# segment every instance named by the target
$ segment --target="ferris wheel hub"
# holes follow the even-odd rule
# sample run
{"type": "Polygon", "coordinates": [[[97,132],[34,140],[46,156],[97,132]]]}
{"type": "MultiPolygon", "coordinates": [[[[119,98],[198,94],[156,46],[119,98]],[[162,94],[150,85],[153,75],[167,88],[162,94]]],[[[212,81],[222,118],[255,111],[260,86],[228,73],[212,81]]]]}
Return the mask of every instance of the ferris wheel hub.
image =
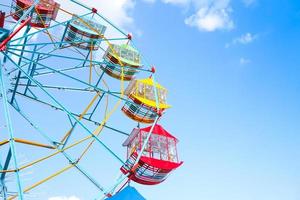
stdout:
{"type": "Polygon", "coordinates": [[[99,12],[98,11],[96,8],[92,8],[92,12],[95,13],[99,12]]]}
{"type": "Polygon", "coordinates": [[[151,68],[151,72],[154,73],[156,72],[156,69],[153,65],[151,68]]]}
{"type": "Polygon", "coordinates": [[[131,33],[130,32],[127,36],[128,40],[132,40],[132,36],[133,37],[131,33]]]}

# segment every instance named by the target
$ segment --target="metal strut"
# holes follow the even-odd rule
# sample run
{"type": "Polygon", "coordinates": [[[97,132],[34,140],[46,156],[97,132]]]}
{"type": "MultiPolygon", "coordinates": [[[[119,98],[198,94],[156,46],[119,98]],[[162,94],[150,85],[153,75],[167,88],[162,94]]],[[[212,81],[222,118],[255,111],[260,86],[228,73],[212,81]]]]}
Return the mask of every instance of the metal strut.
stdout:
{"type": "MultiPolygon", "coordinates": [[[[15,173],[17,181],[17,184],[19,199],[22,200],[24,199],[23,195],[23,191],[19,173],[18,166],[18,162],[16,153],[16,149],[15,145],[13,128],[12,125],[11,116],[9,111],[9,107],[6,90],[3,78],[3,69],[0,61],[0,89],[1,89],[4,111],[5,118],[8,129],[9,135],[9,142],[11,153],[12,158],[15,170],[16,169],[15,173]]],[[[8,157],[10,161],[10,156],[8,154],[8,157]]]]}

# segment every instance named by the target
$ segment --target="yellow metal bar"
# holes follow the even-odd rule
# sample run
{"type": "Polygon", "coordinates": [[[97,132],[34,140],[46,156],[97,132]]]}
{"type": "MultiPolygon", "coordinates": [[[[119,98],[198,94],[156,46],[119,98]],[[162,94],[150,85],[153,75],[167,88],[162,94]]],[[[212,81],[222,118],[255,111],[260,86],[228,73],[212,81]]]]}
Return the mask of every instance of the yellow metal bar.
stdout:
{"type": "MultiPolygon", "coordinates": [[[[84,138],[63,149],[62,150],[58,150],[55,152],[49,155],[36,160],[32,162],[20,167],[19,170],[22,170],[27,168],[33,165],[48,159],[58,154],[63,151],[70,149],[80,144],[85,141],[86,141],[91,138],[92,138],[92,136],[88,136],[84,138]]],[[[11,169],[9,170],[1,170],[0,173],[8,172],[12,172],[16,171],[15,169],[11,169]]]]}
{"type": "MultiPolygon", "coordinates": [[[[84,150],[78,159],[78,163],[81,160],[91,147],[92,145],[95,141],[95,139],[93,139],[84,150]]],[[[108,96],[107,94],[106,101],[106,105],[105,107],[104,120],[107,115],[108,105],[109,104],[108,100],[108,96]]],[[[103,83],[107,88],[108,90],[109,88],[107,84],[103,78],[103,83]]],[[[100,131],[97,135],[98,137],[99,135],[102,131],[104,127],[105,126],[102,126],[100,131]]]]}
{"type": "Polygon", "coordinates": [[[21,143],[34,146],[46,148],[51,149],[55,149],[55,147],[47,145],[46,145],[36,142],[23,139],[15,138],[15,140],[14,138],[15,142],[21,143]]]}
{"type": "MultiPolygon", "coordinates": [[[[115,105],[108,115],[106,115],[104,119],[95,131],[97,136],[100,134],[103,128],[103,126],[114,112],[116,111],[120,104],[122,100],[121,100],[124,95],[124,64],[121,60],[117,53],[115,51],[112,45],[103,34],[102,34],[97,30],[94,28],[89,24],[83,20],[79,18],[78,19],[89,28],[95,32],[102,38],[106,41],[109,47],[116,56],[118,62],[121,66],[121,97],[115,105]]],[[[79,161],[85,155],[90,148],[94,142],[95,138],[87,147],[83,152],[79,158],[79,161]]],[[[71,15],[73,15],[73,14],[61,8],[58,8],[61,10],[71,15]]],[[[105,82],[103,83],[106,85],[107,85],[105,82]]]]}
{"type": "MultiPolygon", "coordinates": [[[[26,188],[23,192],[26,193],[38,186],[48,181],[65,172],[75,166],[71,164],[64,168],[58,171],[42,180],[26,188]]],[[[18,197],[18,195],[16,195],[9,197],[8,200],[12,200],[18,197]]]]}
{"type": "MultiPolygon", "coordinates": [[[[96,100],[100,95],[98,92],[97,93],[93,98],[86,108],[85,109],[80,115],[78,119],[80,122],[84,116],[92,106],[96,100]]],[[[61,141],[61,143],[64,143],[67,138],[71,133],[73,130],[73,126],[66,134],[61,141]]]]}
{"type": "Polygon", "coordinates": [[[63,151],[65,151],[74,147],[91,138],[93,136],[89,136],[87,137],[86,137],[80,140],[65,148],[61,150],[58,150],[54,153],[37,160],[30,163],[19,168],[21,169],[21,170],[29,167],[35,164],[50,158],[58,154],[63,151]]]}
{"type": "MultiPolygon", "coordinates": [[[[99,136],[102,131],[104,127],[105,126],[103,126],[110,117],[115,111],[114,109],[117,109],[118,105],[117,103],[114,108],[109,114],[109,116],[107,113],[109,101],[108,100],[108,95],[106,99],[106,104],[104,116],[104,120],[103,121],[98,128],[99,128],[99,132],[95,134],[97,135],[95,136],[99,136]]],[[[83,152],[78,159],[78,163],[80,161],[92,146],[95,141],[95,139],[93,139],[84,150],[83,152]]],[[[109,88],[106,82],[103,80],[104,85],[109,89],[109,88]]]]}
{"type": "Polygon", "coordinates": [[[93,45],[91,45],[90,50],[90,67],[89,71],[90,69],[89,74],[89,84],[91,84],[92,80],[92,70],[93,64],[92,66],[93,56],[93,52],[92,54],[93,50],[93,45]]]}
{"type": "MultiPolygon", "coordinates": [[[[95,139],[93,139],[84,150],[78,159],[78,161],[80,161],[88,151],[91,147],[92,145],[95,141],[95,139]]],[[[97,135],[98,136],[101,132],[103,129],[103,125],[100,131],[97,135]]]]}
{"type": "MultiPolygon", "coordinates": [[[[44,27],[46,27],[45,24],[45,23],[37,9],[36,7],[35,10],[44,27]]],[[[53,43],[55,42],[50,33],[47,28],[46,31],[46,32],[50,39],[53,43]]],[[[56,45],[54,44],[55,49],[56,47],[56,45]]]]}
{"type": "MultiPolygon", "coordinates": [[[[31,166],[38,163],[48,159],[62,152],[63,151],[67,150],[76,146],[89,139],[93,137],[94,136],[90,135],[80,140],[65,148],[57,151],[49,155],[36,160],[32,162],[21,167],[20,168],[19,170],[22,170],[31,166]]],[[[93,135],[99,135],[99,134],[103,128],[103,126],[106,122],[113,112],[115,112],[116,108],[119,105],[116,105],[114,109],[109,114],[97,128],[93,133],[93,135]]],[[[0,173],[8,172],[12,172],[16,171],[16,169],[13,169],[9,170],[4,170],[0,171],[0,173]]],[[[88,146],[90,146],[89,144],[88,146]]],[[[85,154],[84,152],[83,154],[85,154]]]]}
{"type": "Polygon", "coordinates": [[[0,142],[0,146],[2,146],[10,142],[7,140],[5,140],[0,142]]]}
{"type": "MultiPolygon", "coordinates": [[[[20,143],[34,146],[46,148],[53,149],[55,149],[55,147],[47,145],[42,144],[37,142],[27,140],[18,138],[14,138],[14,141],[20,143]]],[[[7,140],[5,140],[0,142],[0,146],[2,146],[10,142],[7,140]]]]}
{"type": "MultiPolygon", "coordinates": [[[[99,36],[105,40],[109,47],[115,55],[116,54],[117,54],[112,45],[104,35],[99,32],[99,31],[94,28],[89,24],[80,18],[78,18],[79,20],[80,21],[93,31],[97,33],[99,36]]],[[[123,63],[118,55],[116,55],[117,60],[118,62],[121,66],[121,99],[124,95],[124,63],[123,63]]],[[[63,10],[61,11],[65,12],[73,16],[73,14],[61,8],[58,9],[63,10]]]]}
{"type": "MultiPolygon", "coordinates": [[[[86,22],[80,18],[78,18],[79,20],[80,21],[89,28],[93,31],[95,32],[108,43],[109,47],[114,52],[112,53],[117,54],[111,44],[103,34],[102,34],[96,29],[86,22]]],[[[124,66],[124,65],[120,59],[120,58],[118,55],[116,56],[118,61],[120,64],[120,65],[124,66]]],[[[61,11],[65,12],[73,16],[73,14],[61,8],[58,9],[63,10],[61,11]]],[[[122,74],[124,74],[123,72],[122,74]]]]}
{"type": "MultiPolygon", "coordinates": [[[[105,117],[99,126],[94,130],[93,134],[80,140],[65,148],[60,150],[58,150],[54,153],[50,155],[37,160],[30,163],[21,167],[19,170],[21,170],[29,167],[44,160],[48,159],[60,153],[61,152],[71,148],[93,137],[93,135],[98,135],[102,132],[103,126],[115,111],[116,111],[120,104],[122,100],[121,99],[123,98],[120,98],[113,108],[109,113],[105,115],[105,117]]],[[[24,192],[27,192],[40,185],[61,174],[74,166],[75,165],[70,165],[65,168],[44,179],[25,189],[24,192]]],[[[119,63],[122,67],[121,68],[121,97],[125,96],[124,95],[124,70],[123,66],[125,66],[117,55],[117,59],[119,63]]],[[[80,21],[85,24],[92,30],[93,30],[99,34],[106,41],[113,52],[115,51],[112,47],[111,43],[97,30],[96,30],[87,23],[79,18],[80,21]]],[[[85,154],[92,145],[94,141],[92,141],[87,147],[85,151],[83,152],[82,156],[85,155],[85,154]]],[[[58,8],[61,10],[68,13],[68,14],[72,15],[71,13],[61,8],[58,8]]],[[[16,195],[11,197],[8,199],[10,200],[14,199],[18,196],[16,195]]],[[[79,117],[83,118],[83,115],[79,117]]],[[[95,96],[98,96],[98,92],[97,95],[95,96]]],[[[2,172],[1,170],[0,173],[2,172]]]]}
{"type": "Polygon", "coordinates": [[[22,11],[24,11],[32,6],[30,5],[27,6],[23,8],[21,8],[13,13],[9,13],[11,14],[5,16],[5,18],[11,17],[12,16],[22,11]]]}

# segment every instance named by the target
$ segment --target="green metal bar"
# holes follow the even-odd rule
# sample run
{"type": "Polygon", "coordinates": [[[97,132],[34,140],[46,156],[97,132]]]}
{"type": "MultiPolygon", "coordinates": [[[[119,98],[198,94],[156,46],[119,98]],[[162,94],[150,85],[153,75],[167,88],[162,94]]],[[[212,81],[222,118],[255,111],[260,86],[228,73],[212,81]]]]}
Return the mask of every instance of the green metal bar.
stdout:
{"type": "MultiPolygon", "coordinates": [[[[48,42],[34,43],[26,44],[26,46],[32,46],[39,45],[37,46],[50,45],[54,45],[59,44],[57,45],[67,44],[71,44],[69,45],[76,43],[83,43],[90,42],[90,40],[76,40],[74,41],[68,41],[52,42],[48,42]]],[[[93,39],[93,41],[114,41],[125,40],[128,38],[113,38],[109,39],[93,39]]],[[[22,45],[24,44],[14,44],[10,45],[10,47],[24,46],[22,45]]],[[[61,48],[56,48],[59,49],[61,48]]]]}
{"type": "MultiPolygon", "coordinates": [[[[90,84],[78,79],[71,76],[62,72],[45,65],[40,63],[37,63],[38,65],[48,68],[48,69],[54,71],[52,72],[57,73],[64,76],[79,82],[85,85],[94,89],[96,90],[94,91],[101,91],[99,92],[109,93],[109,91],[106,91],[100,88],[98,88],[90,84]]],[[[14,55],[18,56],[18,54],[16,54],[13,52],[8,52],[14,55]]],[[[28,60],[30,59],[28,59],[24,57],[24,59],[28,60]]],[[[120,98],[119,96],[115,95],[116,97],[120,98]]],[[[123,100],[127,100],[125,99],[123,98],[123,100]]],[[[5,57],[9,58],[8,56],[5,57]]],[[[4,55],[6,55],[5,53],[4,55]]],[[[111,95],[113,95],[112,93],[111,95]]]]}
{"type": "MultiPolygon", "coordinates": [[[[8,169],[12,155],[11,149],[10,148],[7,154],[6,159],[4,164],[3,169],[4,170],[8,169]]],[[[1,181],[4,181],[6,174],[5,172],[1,174],[1,181]]]]}
{"type": "MultiPolygon", "coordinates": [[[[39,55],[37,61],[38,59],[38,61],[46,59],[50,57],[51,56],[44,56],[46,57],[40,56],[39,55]]],[[[16,68],[7,73],[9,75],[14,72],[17,71],[18,68],[16,68]]],[[[31,64],[32,60],[31,62],[27,62],[23,65],[20,67],[23,67],[29,64],[31,64]]],[[[58,49],[55,49],[51,51],[49,52],[53,52],[57,50],[58,49]]],[[[36,52],[40,50],[42,48],[38,48],[36,51],[36,52]]],[[[5,56],[4,58],[6,58],[5,56]]],[[[7,55],[7,52],[6,53],[7,55]]]]}
{"type": "MultiPolygon", "coordinates": [[[[94,179],[89,175],[87,173],[83,168],[78,165],[77,161],[76,161],[72,158],[65,152],[63,151],[61,152],[70,163],[74,164],[75,167],[86,177],[98,188],[101,192],[104,191],[104,188],[94,179]]],[[[49,136],[42,131],[30,120],[29,119],[25,114],[20,111],[22,110],[17,109],[12,105],[16,110],[16,111],[20,113],[23,118],[28,122],[29,122],[32,127],[36,130],[49,141],[51,145],[55,145],[55,146],[60,143],[56,142],[49,137],[49,136]]],[[[56,149],[63,150],[63,148],[56,147],[58,148],[56,149]]]]}
{"type": "MultiPolygon", "coordinates": [[[[107,91],[103,89],[99,88],[88,83],[71,76],[62,72],[45,65],[44,65],[40,63],[36,63],[39,65],[49,69],[56,73],[61,74],[61,75],[69,78],[79,82],[85,85],[94,89],[96,90],[94,91],[98,91],[109,94],[112,96],[122,100],[126,102],[128,102],[132,103],[136,105],[138,105],[137,103],[133,102],[130,101],[126,99],[121,97],[122,96],[117,95],[113,92],[107,91]]],[[[12,52],[9,53],[16,55],[17,56],[19,55],[12,52]]],[[[24,57],[24,59],[30,60],[28,59],[24,57]]]]}
{"type": "Polygon", "coordinates": [[[8,198],[7,189],[7,188],[4,182],[2,180],[1,185],[1,189],[2,193],[1,191],[2,197],[3,199],[6,200],[8,198]]]}
{"type": "MultiPolygon", "coordinates": [[[[61,108],[60,108],[54,105],[43,101],[38,99],[33,98],[29,96],[25,95],[22,93],[17,92],[17,95],[19,95],[29,99],[50,107],[56,110],[64,112],[63,111],[61,108]]],[[[125,132],[114,128],[109,126],[106,124],[102,125],[106,128],[107,128],[123,135],[127,136],[131,135],[125,132]]],[[[93,120],[85,117],[81,118],[86,121],[90,122],[98,126],[101,124],[100,122],[96,121],[93,120]]],[[[80,117],[80,114],[77,114],[72,112],[71,114],[74,116],[79,117],[80,117]]]]}
{"type": "Polygon", "coordinates": [[[10,148],[12,152],[12,156],[13,160],[14,168],[17,169],[15,173],[17,181],[18,194],[20,199],[21,200],[23,200],[24,199],[22,186],[20,179],[20,177],[18,167],[18,162],[16,152],[15,142],[14,139],[14,135],[11,118],[8,106],[8,101],[7,97],[6,90],[3,77],[3,71],[2,73],[3,68],[0,62],[0,85],[3,101],[4,113],[9,133],[9,142],[10,148]]]}
{"type": "MultiPolygon", "coordinates": [[[[35,34],[42,32],[43,32],[52,28],[65,24],[68,22],[74,21],[76,19],[69,19],[71,20],[67,20],[63,22],[58,23],[58,24],[53,25],[46,28],[41,29],[35,32],[28,34],[27,37],[28,37],[35,34]]],[[[81,17],[79,18],[90,15],[92,13],[87,13],[78,17],[81,17]]],[[[20,37],[18,38],[17,38],[11,41],[12,42],[17,41],[15,40],[19,40],[25,37],[20,37]]]]}
{"type": "MultiPolygon", "coordinates": [[[[95,90],[92,90],[88,88],[77,88],[67,87],[57,86],[53,86],[43,85],[44,88],[52,89],[63,90],[75,91],[86,92],[95,92],[95,90]]],[[[27,87],[27,84],[19,84],[19,86],[26,87],[28,88],[29,87],[35,87],[35,88],[39,86],[35,85],[30,85],[27,87]]],[[[11,84],[14,85],[16,84],[11,84]]]]}
{"type": "MultiPolygon", "coordinates": [[[[81,63],[80,66],[73,67],[69,68],[59,69],[56,71],[63,72],[69,71],[76,70],[87,67],[88,66],[81,66],[81,63]]],[[[36,71],[36,73],[32,76],[35,77],[42,76],[51,74],[55,74],[56,72],[52,70],[47,72],[40,72],[42,73],[36,71]]],[[[23,76],[19,78],[21,78],[22,79],[27,78],[23,76]]]]}
{"type": "MultiPolygon", "coordinates": [[[[160,117],[158,114],[157,117],[155,119],[154,123],[153,123],[151,128],[148,134],[146,139],[143,144],[142,149],[141,149],[135,162],[133,165],[134,166],[138,163],[141,158],[146,147],[147,146],[154,129],[154,127],[157,123],[160,117]]],[[[116,182],[114,186],[112,186],[110,190],[105,192],[105,193],[109,193],[109,194],[128,177],[129,174],[128,174],[122,178],[116,182]]],[[[157,107],[158,112],[159,110],[159,101],[157,89],[158,88],[154,87],[156,103],[157,107]]],[[[152,76],[154,84],[155,86],[155,80],[154,73],[152,76]]],[[[122,175],[120,176],[122,177],[122,175]]]]}
{"type": "MultiPolygon", "coordinates": [[[[72,60],[83,61],[83,62],[87,60],[85,59],[75,57],[65,56],[56,54],[48,53],[36,52],[37,54],[42,55],[51,56],[59,58],[68,59],[72,60]]],[[[129,69],[133,69],[137,71],[140,71],[151,72],[151,70],[148,70],[140,68],[135,68],[128,66],[122,66],[123,67],[129,69]]],[[[101,61],[103,62],[93,60],[92,63],[100,65],[102,64],[106,64],[109,62],[105,61],[101,61]]],[[[12,52],[10,51],[20,51],[22,50],[11,48],[9,49],[11,54],[12,52]]],[[[33,53],[33,51],[29,50],[24,50],[24,52],[29,53],[33,53]]],[[[115,64],[111,63],[108,64],[116,66],[121,67],[120,65],[115,64]]]]}
{"type": "Polygon", "coordinates": [[[123,164],[124,164],[124,161],[118,156],[107,146],[95,135],[82,123],[75,117],[72,115],[70,111],[69,111],[59,102],[37,81],[31,77],[21,68],[9,57],[5,54],[4,54],[12,63],[18,67],[20,71],[25,74],[28,78],[29,79],[34,83],[48,96],[49,96],[52,101],[60,107],[72,118],[83,128],[87,131],[89,135],[90,135],[106,150],[114,157],[123,164]]]}
{"type": "MultiPolygon", "coordinates": [[[[83,59],[75,57],[66,56],[57,54],[47,53],[39,52],[35,52],[36,54],[49,56],[54,57],[62,58],[64,59],[68,59],[80,61],[85,61],[85,59],[83,59]]],[[[25,50],[21,52],[31,53],[35,53],[33,51],[29,50],[25,50]]],[[[18,49],[11,48],[8,50],[13,51],[20,51],[22,50],[18,49]]],[[[93,61],[94,63],[99,64],[99,62],[93,61]]]]}
{"type": "Polygon", "coordinates": [[[33,12],[33,10],[37,4],[38,4],[39,0],[35,0],[31,6],[30,9],[29,7],[27,11],[26,9],[26,11],[21,18],[20,18],[12,29],[11,31],[12,33],[14,29],[26,18],[28,14],[33,12]]]}
{"type": "MultiPolygon", "coordinates": [[[[159,116],[157,116],[147,136],[146,140],[145,140],[141,150],[133,166],[134,166],[138,163],[147,144],[152,134],[154,127],[157,122],[159,118],[159,116]]],[[[126,179],[127,179],[130,174],[131,173],[126,173],[128,174],[121,174],[120,178],[119,178],[113,186],[108,189],[110,190],[105,191],[105,194],[111,194],[115,189],[116,188],[126,179]]],[[[102,195],[100,197],[96,197],[95,200],[101,200],[105,197],[102,195]]]]}
{"type": "MultiPolygon", "coordinates": [[[[116,188],[126,179],[127,179],[130,174],[131,173],[126,173],[128,174],[123,175],[125,174],[121,174],[121,175],[114,185],[111,187],[106,191],[104,192],[107,194],[113,195],[110,193],[116,188]]],[[[101,195],[100,197],[96,197],[95,200],[103,200],[106,196],[101,195]]]]}
{"type": "Polygon", "coordinates": [[[63,41],[64,43],[64,39],[66,35],[67,31],[69,27],[70,22],[67,22],[63,35],[61,39],[59,47],[61,48],[62,46],[63,41]]]}
{"type": "Polygon", "coordinates": [[[37,97],[29,87],[28,89],[29,93],[36,99],[37,97]]]}
{"type": "MultiPolygon", "coordinates": [[[[12,96],[10,102],[12,103],[14,100],[15,94],[17,90],[18,84],[20,79],[21,73],[21,71],[19,71],[17,77],[16,82],[16,86],[15,84],[14,90],[12,94],[12,96]]],[[[22,46],[21,53],[19,57],[18,66],[20,66],[22,62],[22,58],[24,54],[25,49],[25,45],[27,42],[28,37],[25,37],[24,42],[24,46],[22,46]]],[[[30,30],[30,26],[28,24],[27,27],[24,33],[25,36],[30,30]]]]}
{"type": "MultiPolygon", "coordinates": [[[[75,167],[87,178],[101,191],[104,191],[104,188],[94,179],[89,175],[88,174],[83,168],[78,165],[77,161],[72,158],[66,152],[62,151],[61,153],[67,158],[70,163],[74,164],[75,167]]],[[[52,139],[39,128],[29,119],[29,117],[24,114],[21,110],[16,108],[15,106],[11,104],[11,105],[28,123],[44,137],[48,140],[51,145],[55,145],[55,146],[60,143],[56,142],[55,143],[53,139],[52,139]]],[[[57,147],[59,150],[63,150],[65,148],[61,147],[62,148],[57,147]]]]}
{"type": "MultiPolygon", "coordinates": [[[[1,188],[2,192],[2,196],[4,200],[6,200],[8,196],[7,193],[7,188],[5,184],[5,178],[6,174],[4,171],[1,175],[1,180],[0,178],[2,189],[1,188]]],[[[7,154],[5,162],[3,168],[1,165],[1,170],[7,170],[11,159],[12,153],[11,155],[11,150],[10,148],[7,154]]]]}
{"type": "Polygon", "coordinates": [[[0,3],[0,5],[6,7],[11,8],[11,6],[3,4],[4,3],[0,3]]]}
{"type": "Polygon", "coordinates": [[[98,87],[100,83],[100,81],[101,81],[103,77],[105,72],[103,70],[101,75],[100,75],[96,84],[95,87],[98,87]]]}
{"type": "MultiPolygon", "coordinates": [[[[14,108],[16,112],[20,114],[32,127],[37,130],[38,128],[29,118],[21,109],[16,106],[16,104],[9,104],[13,107],[11,108],[14,108]]],[[[42,133],[39,133],[50,143],[48,144],[55,145],[58,143],[56,141],[46,134],[42,133]]]]}
{"type": "MultiPolygon", "coordinates": [[[[113,27],[125,36],[127,36],[127,34],[115,25],[109,20],[103,16],[101,15],[97,12],[96,15],[97,15],[113,27]]],[[[69,0],[72,2],[76,3],[76,4],[81,6],[87,9],[88,10],[93,11],[93,8],[90,7],[84,4],[77,0],[69,0]]]]}
{"type": "Polygon", "coordinates": [[[89,50],[86,56],[82,65],[85,66],[88,61],[92,63],[93,61],[94,60],[89,60],[89,57],[91,53],[91,50],[89,50]]]}
{"type": "MultiPolygon", "coordinates": [[[[34,58],[35,54],[33,52],[32,54],[31,61],[28,67],[28,69],[27,73],[29,73],[31,77],[33,76],[36,66],[37,65],[31,62],[35,59],[34,58]],[[32,65],[32,69],[31,67],[32,65]]],[[[28,79],[24,93],[25,95],[28,89],[28,87],[31,83],[30,79],[29,81],[28,79]]],[[[37,46],[34,46],[34,50],[32,51],[36,52],[37,46]]],[[[37,61],[39,60],[39,54],[38,56],[37,61]]],[[[19,78],[20,80],[20,77],[19,78]]]]}
{"type": "Polygon", "coordinates": [[[90,114],[89,119],[91,119],[99,105],[102,100],[104,96],[104,93],[102,93],[101,97],[99,99],[93,109],[91,113],[90,114]]]}
{"type": "MultiPolygon", "coordinates": [[[[41,66],[42,66],[51,70],[53,70],[53,72],[57,73],[74,80],[79,82],[85,85],[94,89],[96,90],[94,91],[98,91],[109,94],[112,96],[122,100],[126,102],[128,102],[128,100],[124,98],[109,91],[107,91],[103,89],[99,88],[88,83],[74,77],[69,75],[56,70],[48,66],[44,65],[40,63],[36,63],[41,66]]],[[[9,53],[16,55],[17,56],[19,55],[12,52],[9,53]]],[[[136,102],[134,102],[129,101],[134,104],[139,105],[135,103],[136,102]]],[[[24,59],[29,60],[29,59],[24,57],[24,59]]]]}

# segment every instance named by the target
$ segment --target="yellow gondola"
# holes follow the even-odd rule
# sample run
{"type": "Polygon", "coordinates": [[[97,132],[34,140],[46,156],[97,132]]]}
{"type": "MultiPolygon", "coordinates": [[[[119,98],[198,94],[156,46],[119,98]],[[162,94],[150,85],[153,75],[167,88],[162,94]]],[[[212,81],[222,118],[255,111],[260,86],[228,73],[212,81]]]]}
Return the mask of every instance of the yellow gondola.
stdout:
{"type": "Polygon", "coordinates": [[[146,79],[141,79],[137,80],[137,79],[132,80],[125,91],[125,95],[127,95],[130,100],[126,102],[122,109],[123,112],[130,118],[136,121],[144,123],[153,123],[158,113],[165,110],[165,109],[170,108],[170,105],[166,103],[167,91],[163,86],[155,82],[154,82],[152,78],[148,78],[146,79]]]}

